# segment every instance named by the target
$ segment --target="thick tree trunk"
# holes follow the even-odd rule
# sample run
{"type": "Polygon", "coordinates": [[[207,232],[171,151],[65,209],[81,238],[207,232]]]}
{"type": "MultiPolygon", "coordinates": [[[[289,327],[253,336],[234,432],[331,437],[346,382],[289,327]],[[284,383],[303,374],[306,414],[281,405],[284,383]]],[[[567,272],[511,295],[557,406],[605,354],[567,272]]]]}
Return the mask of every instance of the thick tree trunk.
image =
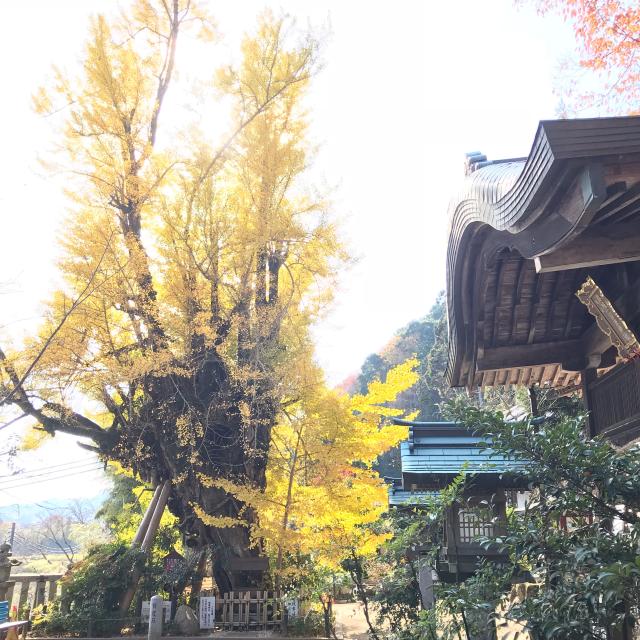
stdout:
{"type": "Polygon", "coordinates": [[[199,559],[192,578],[190,594],[188,604],[190,607],[195,609],[198,597],[202,589],[202,584],[204,579],[208,557],[207,549],[202,549],[199,559]]]}

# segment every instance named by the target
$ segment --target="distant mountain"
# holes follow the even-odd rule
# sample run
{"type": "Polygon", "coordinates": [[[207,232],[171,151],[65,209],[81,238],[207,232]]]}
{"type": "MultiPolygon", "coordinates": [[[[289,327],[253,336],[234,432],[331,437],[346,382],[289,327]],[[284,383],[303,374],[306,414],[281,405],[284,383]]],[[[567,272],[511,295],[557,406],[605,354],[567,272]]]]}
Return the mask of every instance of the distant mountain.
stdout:
{"type": "Polygon", "coordinates": [[[15,522],[19,525],[24,526],[29,526],[40,520],[45,516],[54,513],[63,513],[80,506],[93,517],[102,504],[109,495],[109,491],[104,491],[89,498],[84,498],[80,500],[58,499],[44,501],[37,503],[16,504],[0,507],[0,537],[8,523],[15,522]]]}

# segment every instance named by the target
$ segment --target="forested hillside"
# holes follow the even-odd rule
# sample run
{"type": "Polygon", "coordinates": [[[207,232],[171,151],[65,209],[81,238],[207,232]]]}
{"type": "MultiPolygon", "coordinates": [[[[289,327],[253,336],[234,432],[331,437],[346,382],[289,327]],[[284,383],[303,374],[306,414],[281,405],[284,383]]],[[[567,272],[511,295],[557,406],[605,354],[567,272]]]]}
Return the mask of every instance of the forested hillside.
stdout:
{"type": "MultiPolygon", "coordinates": [[[[447,350],[447,325],[444,293],[441,293],[429,311],[422,319],[411,322],[399,330],[382,350],[367,357],[363,364],[359,375],[350,382],[346,391],[354,393],[365,393],[370,382],[376,379],[383,379],[392,367],[414,356],[419,360],[419,381],[410,389],[402,393],[393,405],[408,411],[418,411],[417,420],[437,420],[441,418],[439,405],[451,392],[446,385],[444,379],[447,350]]],[[[380,458],[378,468],[381,475],[398,476],[400,472],[399,449],[395,448],[380,458]]]]}

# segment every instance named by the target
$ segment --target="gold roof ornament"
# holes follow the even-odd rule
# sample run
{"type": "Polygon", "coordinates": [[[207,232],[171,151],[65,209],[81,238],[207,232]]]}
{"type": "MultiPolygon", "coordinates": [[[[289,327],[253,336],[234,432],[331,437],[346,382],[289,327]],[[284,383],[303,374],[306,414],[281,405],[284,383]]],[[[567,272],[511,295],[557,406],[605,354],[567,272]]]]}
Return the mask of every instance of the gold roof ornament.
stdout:
{"type": "Polygon", "coordinates": [[[622,358],[629,359],[640,356],[640,343],[635,335],[615,309],[610,301],[593,279],[589,276],[577,292],[576,295],[594,317],[600,330],[608,336],[622,358]]]}

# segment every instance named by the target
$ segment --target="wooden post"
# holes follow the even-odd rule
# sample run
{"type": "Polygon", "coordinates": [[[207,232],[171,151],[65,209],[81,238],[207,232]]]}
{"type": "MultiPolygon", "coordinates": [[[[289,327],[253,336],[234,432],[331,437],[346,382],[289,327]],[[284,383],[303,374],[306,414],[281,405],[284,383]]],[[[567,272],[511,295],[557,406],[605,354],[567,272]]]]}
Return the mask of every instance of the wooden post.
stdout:
{"type": "Polygon", "coordinates": [[[57,585],[58,587],[57,579],[50,579],[48,583],[48,587],[47,602],[50,602],[56,599],[57,593],[57,585]]]}
{"type": "Polygon", "coordinates": [[[534,386],[530,386],[528,389],[528,393],[529,397],[531,413],[533,417],[537,417],[539,414],[538,402],[536,390],[534,386]]]}
{"type": "Polygon", "coordinates": [[[15,582],[11,581],[8,584],[8,586],[6,594],[6,600],[7,600],[9,604],[9,608],[11,608],[11,604],[12,604],[15,582]]]}
{"type": "Polygon", "coordinates": [[[33,607],[34,608],[40,605],[44,605],[46,601],[45,600],[45,592],[46,582],[44,576],[38,576],[36,586],[33,607]]]}
{"type": "Polygon", "coordinates": [[[504,488],[498,487],[495,491],[492,499],[493,501],[494,511],[493,515],[496,519],[496,525],[494,529],[494,536],[503,536],[507,534],[506,525],[507,521],[506,510],[507,499],[504,488]]]}
{"type": "Polygon", "coordinates": [[[70,605],[68,595],[68,587],[64,583],[61,585],[60,604],[60,609],[63,614],[68,614],[70,609],[70,605]]]}
{"type": "Polygon", "coordinates": [[[146,510],[131,544],[131,546],[140,546],[142,543],[148,528],[162,490],[162,485],[158,485],[155,489],[152,499],[146,510]]]}
{"type": "Polygon", "coordinates": [[[449,565],[449,571],[457,575],[458,571],[458,545],[459,533],[458,514],[459,506],[455,504],[446,509],[445,521],[447,548],[447,555],[446,560],[449,565]]]}
{"type": "Polygon", "coordinates": [[[593,407],[590,394],[590,384],[597,379],[597,370],[594,368],[588,368],[581,371],[581,382],[582,398],[584,409],[588,412],[587,423],[588,435],[593,438],[597,432],[597,426],[592,412],[593,407]]]}
{"type": "Polygon", "coordinates": [[[243,625],[245,629],[249,629],[250,612],[251,600],[251,594],[248,590],[244,595],[244,603],[243,601],[244,609],[244,621],[243,625]]]}
{"type": "Polygon", "coordinates": [[[21,617],[21,612],[27,602],[28,594],[30,584],[31,583],[23,579],[20,583],[20,591],[18,603],[18,616],[21,617]]]}
{"type": "MultiPolygon", "coordinates": [[[[161,518],[167,503],[171,488],[171,483],[167,479],[162,486],[159,496],[152,514],[149,519],[149,523],[140,548],[145,553],[149,552],[158,529],[161,518]]],[[[122,597],[119,610],[121,614],[125,614],[128,610],[134,597],[141,575],[140,570],[135,570],[131,578],[131,584],[122,597]]]]}
{"type": "Polygon", "coordinates": [[[163,485],[153,513],[149,521],[148,527],[141,545],[141,550],[145,552],[149,551],[152,545],[159,526],[160,520],[164,512],[169,496],[171,489],[171,483],[167,479],[163,485]]]}

